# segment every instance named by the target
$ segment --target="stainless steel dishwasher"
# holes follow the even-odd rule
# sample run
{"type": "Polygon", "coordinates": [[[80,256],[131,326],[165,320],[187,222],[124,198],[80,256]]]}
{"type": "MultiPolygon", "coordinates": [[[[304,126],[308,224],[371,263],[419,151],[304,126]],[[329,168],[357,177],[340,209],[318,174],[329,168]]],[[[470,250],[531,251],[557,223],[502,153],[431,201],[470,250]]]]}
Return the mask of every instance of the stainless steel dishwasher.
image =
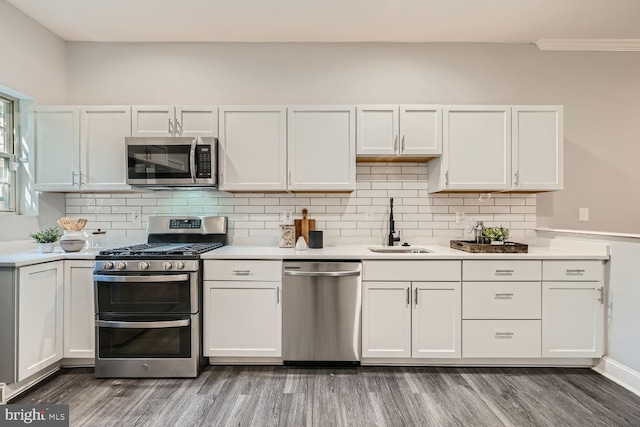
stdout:
{"type": "Polygon", "coordinates": [[[285,365],[332,365],[336,364],[359,365],[361,350],[361,263],[332,261],[324,262],[309,261],[305,262],[283,262],[283,361],[285,365]]]}

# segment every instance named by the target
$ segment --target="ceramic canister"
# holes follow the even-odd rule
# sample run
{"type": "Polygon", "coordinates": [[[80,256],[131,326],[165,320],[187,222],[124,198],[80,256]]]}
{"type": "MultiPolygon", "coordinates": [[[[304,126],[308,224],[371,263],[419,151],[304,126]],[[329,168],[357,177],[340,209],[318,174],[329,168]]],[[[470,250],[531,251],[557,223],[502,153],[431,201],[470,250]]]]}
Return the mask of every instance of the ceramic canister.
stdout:
{"type": "Polygon", "coordinates": [[[284,248],[291,248],[295,247],[295,226],[292,224],[280,224],[280,230],[279,247],[284,248]]]}

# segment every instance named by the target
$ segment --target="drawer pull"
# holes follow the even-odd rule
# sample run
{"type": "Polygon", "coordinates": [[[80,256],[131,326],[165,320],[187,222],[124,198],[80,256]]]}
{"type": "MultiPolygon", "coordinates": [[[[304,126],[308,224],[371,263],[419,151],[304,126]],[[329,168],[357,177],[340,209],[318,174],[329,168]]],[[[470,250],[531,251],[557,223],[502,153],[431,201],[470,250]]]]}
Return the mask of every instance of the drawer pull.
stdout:
{"type": "Polygon", "coordinates": [[[507,269],[496,269],[495,272],[496,275],[512,275],[514,271],[515,270],[507,269]]]}
{"type": "Polygon", "coordinates": [[[496,293],[495,295],[495,299],[512,299],[512,298],[514,294],[512,293],[496,293]]]}
{"type": "Polygon", "coordinates": [[[567,269],[566,272],[567,275],[581,275],[586,271],[583,269],[567,269]]]}
{"type": "Polygon", "coordinates": [[[233,274],[240,276],[247,276],[251,274],[251,270],[233,270],[233,274]]]}
{"type": "Polygon", "coordinates": [[[495,333],[495,337],[498,338],[512,338],[514,334],[515,333],[509,332],[500,332],[496,331],[495,333]]]}

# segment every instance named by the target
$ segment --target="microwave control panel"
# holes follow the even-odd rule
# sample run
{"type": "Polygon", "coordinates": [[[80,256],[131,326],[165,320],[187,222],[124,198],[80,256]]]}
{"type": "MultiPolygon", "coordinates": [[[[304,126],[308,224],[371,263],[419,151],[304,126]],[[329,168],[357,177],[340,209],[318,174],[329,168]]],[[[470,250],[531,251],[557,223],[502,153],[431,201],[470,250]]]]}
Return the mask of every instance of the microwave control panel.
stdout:
{"type": "Polygon", "coordinates": [[[212,155],[211,145],[197,145],[196,148],[196,178],[211,178],[212,174],[212,170],[211,166],[212,158],[211,153],[212,155]]]}

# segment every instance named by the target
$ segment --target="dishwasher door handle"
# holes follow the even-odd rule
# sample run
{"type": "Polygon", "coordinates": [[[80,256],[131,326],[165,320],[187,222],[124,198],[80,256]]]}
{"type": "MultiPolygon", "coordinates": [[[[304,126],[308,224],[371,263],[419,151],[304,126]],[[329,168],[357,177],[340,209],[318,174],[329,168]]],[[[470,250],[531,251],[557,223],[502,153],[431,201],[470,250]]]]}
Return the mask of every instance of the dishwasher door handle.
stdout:
{"type": "Polygon", "coordinates": [[[360,276],[361,272],[357,270],[355,271],[318,271],[311,271],[289,270],[284,269],[284,275],[293,276],[318,277],[345,277],[360,276]]]}

